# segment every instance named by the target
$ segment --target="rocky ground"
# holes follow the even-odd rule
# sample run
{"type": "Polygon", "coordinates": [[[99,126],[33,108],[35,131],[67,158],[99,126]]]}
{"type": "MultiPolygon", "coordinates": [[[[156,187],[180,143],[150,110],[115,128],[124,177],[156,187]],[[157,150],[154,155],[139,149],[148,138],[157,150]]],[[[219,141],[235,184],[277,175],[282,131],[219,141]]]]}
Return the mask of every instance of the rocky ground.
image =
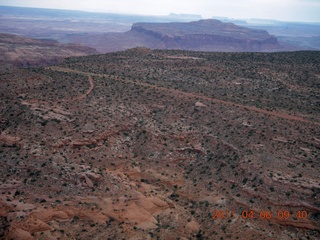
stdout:
{"type": "Polygon", "coordinates": [[[319,97],[320,59],[319,52],[300,52],[267,54],[257,53],[214,53],[134,49],[123,52],[67,59],[59,65],[42,68],[19,69],[5,66],[1,66],[0,91],[1,132],[0,137],[0,238],[9,239],[320,239],[319,152],[320,145],[319,120],[319,97]]]}
{"type": "Polygon", "coordinates": [[[0,33],[0,64],[11,64],[18,67],[26,67],[45,66],[49,64],[57,63],[63,59],[67,57],[76,56],[81,56],[93,54],[98,53],[95,49],[77,44],[62,44],[56,41],[52,40],[34,39],[22,36],[10,34],[0,33]]]}

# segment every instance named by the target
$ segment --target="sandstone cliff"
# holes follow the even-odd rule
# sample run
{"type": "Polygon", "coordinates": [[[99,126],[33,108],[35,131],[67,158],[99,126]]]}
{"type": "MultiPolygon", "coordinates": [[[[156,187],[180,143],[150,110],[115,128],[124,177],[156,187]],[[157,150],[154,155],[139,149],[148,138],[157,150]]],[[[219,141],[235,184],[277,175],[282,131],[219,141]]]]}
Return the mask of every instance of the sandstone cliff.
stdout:
{"type": "Polygon", "coordinates": [[[154,44],[152,41],[148,47],[163,49],[177,49],[190,50],[213,51],[273,51],[281,49],[281,47],[278,43],[276,38],[264,30],[258,30],[241,27],[231,23],[223,23],[217,20],[210,19],[187,23],[139,23],[133,24],[131,31],[140,33],[142,35],[151,36],[156,40],[154,44]]]}

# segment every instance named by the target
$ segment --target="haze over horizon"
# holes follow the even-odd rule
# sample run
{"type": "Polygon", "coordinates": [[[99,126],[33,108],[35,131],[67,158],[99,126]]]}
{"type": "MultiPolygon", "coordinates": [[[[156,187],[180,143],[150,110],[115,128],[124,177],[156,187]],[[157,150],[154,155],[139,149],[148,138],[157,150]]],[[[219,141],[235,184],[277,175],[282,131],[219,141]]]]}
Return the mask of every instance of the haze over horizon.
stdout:
{"type": "Polygon", "coordinates": [[[236,0],[218,1],[200,0],[196,2],[189,0],[178,0],[174,1],[170,0],[157,1],[151,0],[152,1],[140,0],[135,1],[125,0],[94,0],[90,1],[86,0],[51,1],[47,0],[0,0],[0,5],[7,6],[29,7],[54,9],[77,10],[93,12],[102,12],[147,15],[167,15],[171,13],[184,14],[196,14],[200,15],[204,18],[211,18],[214,16],[221,16],[230,18],[245,19],[255,18],[270,19],[285,21],[316,22],[320,22],[320,1],[316,0],[285,0],[281,1],[269,0],[236,0]]]}

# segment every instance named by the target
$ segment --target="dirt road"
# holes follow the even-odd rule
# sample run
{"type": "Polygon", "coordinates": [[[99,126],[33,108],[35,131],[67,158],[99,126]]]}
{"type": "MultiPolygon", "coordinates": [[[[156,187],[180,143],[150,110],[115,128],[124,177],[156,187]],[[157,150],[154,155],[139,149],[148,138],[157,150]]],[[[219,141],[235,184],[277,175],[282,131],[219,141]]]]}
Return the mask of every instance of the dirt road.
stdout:
{"type": "Polygon", "coordinates": [[[94,83],[92,77],[94,74],[82,72],[70,69],[57,67],[46,67],[46,69],[50,69],[56,71],[65,72],[74,73],[78,73],[83,75],[87,75],[88,77],[88,81],[90,85],[89,89],[85,93],[81,95],[68,100],[66,101],[72,101],[81,100],[85,98],[86,98],[86,96],[90,94],[94,87],[94,83]]]}
{"type": "Polygon", "coordinates": [[[74,73],[86,75],[89,77],[90,86],[91,86],[87,93],[79,97],[84,97],[91,92],[94,86],[91,76],[106,77],[112,78],[114,80],[120,81],[124,83],[133,83],[142,86],[149,87],[154,89],[161,90],[175,94],[187,96],[199,99],[210,101],[215,103],[220,104],[242,108],[251,111],[257,112],[263,114],[280,118],[289,120],[312,123],[320,126],[320,122],[316,122],[305,119],[301,117],[288,114],[283,112],[273,111],[262,109],[252,106],[248,106],[231,102],[205,96],[174,89],[172,89],[160,86],[144,83],[139,82],[131,80],[116,79],[113,75],[101,74],[90,73],[72,69],[59,67],[48,67],[49,69],[57,71],[74,73]]]}

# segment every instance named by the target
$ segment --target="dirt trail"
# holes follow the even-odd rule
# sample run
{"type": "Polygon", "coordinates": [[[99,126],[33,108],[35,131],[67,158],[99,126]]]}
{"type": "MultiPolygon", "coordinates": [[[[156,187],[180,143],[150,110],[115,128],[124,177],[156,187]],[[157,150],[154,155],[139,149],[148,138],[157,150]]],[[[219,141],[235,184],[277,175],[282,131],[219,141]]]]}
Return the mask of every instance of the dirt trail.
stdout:
{"type": "Polygon", "coordinates": [[[65,101],[72,101],[81,100],[85,98],[86,98],[86,96],[90,94],[94,87],[94,83],[92,77],[92,75],[97,75],[95,74],[87,73],[79,71],[66,68],[56,67],[46,67],[46,69],[50,69],[56,71],[65,72],[74,73],[78,73],[83,75],[87,75],[88,76],[88,80],[90,85],[90,87],[85,93],[81,95],[70,99],[65,101]]]}
{"type": "Polygon", "coordinates": [[[81,95],[76,97],[75,97],[69,100],[70,101],[82,100],[82,99],[86,98],[86,96],[90,94],[94,87],[94,83],[92,77],[90,76],[88,76],[88,80],[90,85],[90,88],[86,91],[87,92],[81,95]]]}
{"type": "MultiPolygon", "coordinates": [[[[59,67],[48,67],[48,69],[59,71],[66,72],[81,74],[89,76],[108,77],[112,78],[112,79],[126,83],[131,83],[152,88],[169,92],[180,95],[182,95],[205,100],[229,106],[233,106],[256,112],[267,115],[289,120],[292,121],[296,121],[312,123],[320,126],[320,122],[316,122],[308,120],[298,116],[294,116],[283,112],[274,111],[270,111],[252,106],[248,106],[231,102],[218,99],[214,98],[207,97],[202,95],[198,95],[194,93],[190,93],[179,90],[163,87],[146,83],[143,83],[131,80],[120,80],[111,75],[105,74],[100,74],[84,72],[67,68],[59,67]]],[[[88,89],[89,94],[93,87],[88,89]]],[[[91,85],[93,86],[93,81],[91,85]]]]}

